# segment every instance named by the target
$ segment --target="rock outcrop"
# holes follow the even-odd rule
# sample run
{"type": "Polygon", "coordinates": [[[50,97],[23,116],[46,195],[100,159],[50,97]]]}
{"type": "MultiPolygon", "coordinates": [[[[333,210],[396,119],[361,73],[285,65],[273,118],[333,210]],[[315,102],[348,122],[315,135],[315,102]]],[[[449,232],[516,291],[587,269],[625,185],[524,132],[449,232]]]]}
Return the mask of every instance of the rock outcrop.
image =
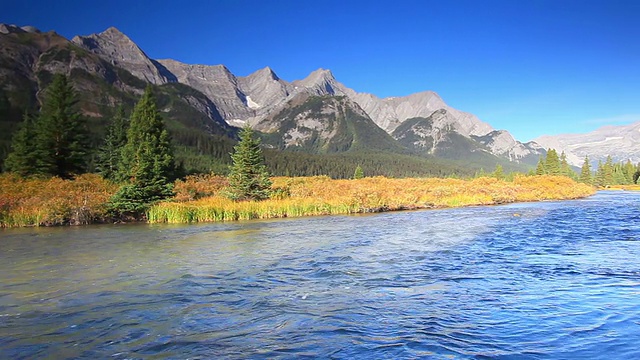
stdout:
{"type": "Polygon", "coordinates": [[[81,47],[98,55],[112,64],[123,68],[127,70],[133,75],[145,81],[155,84],[163,84],[168,82],[172,79],[162,72],[156,65],[131,39],[114,27],[110,27],[102,33],[85,36],[76,36],[71,41],[81,47]]]}

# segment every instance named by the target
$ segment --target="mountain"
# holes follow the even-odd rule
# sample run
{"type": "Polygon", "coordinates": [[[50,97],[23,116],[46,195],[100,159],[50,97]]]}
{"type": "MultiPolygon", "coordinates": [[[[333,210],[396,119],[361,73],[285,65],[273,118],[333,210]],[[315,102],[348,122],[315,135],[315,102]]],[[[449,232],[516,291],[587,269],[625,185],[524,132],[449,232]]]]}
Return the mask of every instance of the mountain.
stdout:
{"type": "Polygon", "coordinates": [[[71,42],[96,54],[108,61],[113,65],[127,69],[131,74],[147,82],[158,85],[164,84],[170,81],[176,82],[175,76],[165,71],[159,64],[148,57],[131,39],[114,27],[110,27],[102,33],[85,36],[75,36],[71,42]]]}
{"type": "MultiPolygon", "coordinates": [[[[305,78],[290,83],[279,78],[273,70],[267,67],[245,77],[237,77],[223,65],[191,65],[168,59],[155,61],[147,57],[145,53],[127,37],[114,28],[109,28],[103,33],[74,38],[74,42],[122,67],[138,78],[157,84],[176,81],[198,90],[207,96],[228,124],[236,126],[249,125],[257,128],[265,128],[263,121],[280,112],[300,94],[316,96],[346,96],[361,108],[375,124],[391,135],[406,119],[431,117],[433,132],[454,132],[470,141],[469,148],[487,150],[492,154],[516,162],[533,163],[543,151],[533,144],[527,145],[520,143],[504,130],[496,132],[491,126],[481,121],[474,115],[449,107],[435,92],[427,91],[406,96],[381,99],[371,94],[358,93],[337,81],[330,70],[320,69],[314,71],[305,78]],[[445,110],[446,116],[430,117],[439,110],[445,110]]],[[[435,141],[432,145],[436,147],[445,146],[445,142],[435,141]]],[[[445,149],[439,152],[429,148],[427,154],[441,154],[445,149]]],[[[405,127],[406,131],[412,131],[413,127],[405,127]]],[[[401,137],[410,136],[406,134],[396,134],[401,137]]],[[[457,152],[464,159],[464,152],[457,152]]]]}
{"type": "Polygon", "coordinates": [[[533,140],[537,143],[546,148],[553,148],[560,152],[564,151],[567,156],[567,160],[571,165],[580,166],[583,164],[585,156],[588,156],[592,165],[600,161],[604,162],[607,156],[611,156],[613,160],[617,162],[630,160],[633,164],[640,162],[640,121],[632,124],[619,126],[605,126],[594,131],[584,134],[567,134],[552,136],[543,136],[533,140]]]}
{"type": "Polygon", "coordinates": [[[335,96],[329,95],[319,96],[303,93],[299,93],[284,106],[281,111],[258,122],[252,127],[266,134],[265,142],[281,150],[289,150],[304,151],[310,153],[332,153],[352,151],[364,151],[369,150],[402,153],[406,152],[391,136],[377,126],[357,104],[345,96],[335,96]]]}
{"type": "MultiPolygon", "coordinates": [[[[34,28],[1,24],[0,29],[0,80],[0,112],[4,96],[9,104],[8,117],[0,120],[0,129],[7,129],[7,135],[14,131],[22,110],[38,103],[38,97],[55,73],[67,73],[80,95],[80,106],[85,115],[91,118],[96,130],[96,143],[100,137],[99,133],[116,104],[124,104],[130,108],[147,85],[153,86],[157,94],[159,108],[166,114],[175,139],[188,154],[196,150],[201,159],[208,154],[226,154],[222,149],[211,143],[209,136],[216,135],[228,139],[234,136],[236,126],[248,125],[261,132],[266,145],[278,150],[323,154],[370,151],[419,156],[426,158],[438,157],[464,161],[473,168],[490,167],[510,161],[531,164],[545,151],[534,143],[521,144],[505,130],[496,130],[473,115],[450,107],[435,92],[427,91],[401,97],[379,98],[371,94],[359,93],[338,82],[330,70],[318,69],[303,79],[289,82],[279,78],[273,69],[266,67],[246,76],[235,76],[225,65],[209,65],[187,64],[171,59],[153,60],[129,37],[112,27],[101,33],[75,37],[70,41],[53,32],[43,33],[34,28]]],[[[6,137],[2,145],[6,154],[8,144],[6,137]]]]}
{"type": "MultiPolygon", "coordinates": [[[[2,24],[0,28],[0,135],[0,162],[4,159],[10,148],[11,135],[16,129],[26,108],[32,111],[40,102],[43,91],[48,85],[55,73],[65,73],[77,91],[80,111],[88,118],[91,137],[88,141],[95,147],[101,143],[107,119],[112,115],[117,105],[123,105],[129,112],[149,82],[140,78],[152,79],[152,74],[145,71],[138,72],[139,77],[113,62],[118,56],[116,51],[107,57],[104,51],[95,48],[91,51],[75,42],[70,41],[52,31],[42,32],[30,27],[21,28],[17,26],[2,24]]],[[[230,148],[225,137],[235,131],[222,117],[215,105],[209,98],[197,90],[176,82],[167,82],[154,86],[159,109],[166,114],[167,126],[172,132],[175,139],[181,144],[201,145],[213,138],[225,149],[230,148]],[[210,137],[204,140],[202,134],[206,134],[210,137]]],[[[112,29],[106,32],[111,35],[99,37],[99,42],[104,49],[113,37],[124,44],[128,41],[117,35],[112,29]]],[[[127,56],[123,58],[144,61],[146,55],[140,51],[139,57],[127,56]]],[[[127,48],[133,53],[140,50],[130,42],[127,48]]],[[[131,61],[125,65],[131,67],[131,61]]]]}

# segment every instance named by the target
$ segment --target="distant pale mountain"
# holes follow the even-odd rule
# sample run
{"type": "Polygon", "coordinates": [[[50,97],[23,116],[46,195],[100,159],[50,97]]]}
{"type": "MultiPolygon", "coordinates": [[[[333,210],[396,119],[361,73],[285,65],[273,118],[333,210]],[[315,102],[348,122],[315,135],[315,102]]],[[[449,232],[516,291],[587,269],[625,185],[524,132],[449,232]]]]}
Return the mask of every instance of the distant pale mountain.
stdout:
{"type": "Polygon", "coordinates": [[[606,126],[585,134],[567,134],[551,136],[543,136],[533,140],[545,148],[553,148],[560,152],[564,151],[570,164],[576,166],[582,166],[585,156],[589,156],[592,165],[600,161],[605,161],[607,156],[611,156],[613,160],[617,162],[630,160],[633,164],[640,162],[640,121],[629,125],[613,126],[606,126]]]}
{"type": "Polygon", "coordinates": [[[450,107],[434,92],[426,91],[402,97],[379,98],[371,94],[357,92],[338,82],[330,70],[318,69],[303,79],[290,82],[280,79],[272,69],[267,67],[245,77],[235,76],[225,65],[192,65],[169,59],[153,60],[126,35],[112,27],[101,33],[75,37],[69,41],[54,33],[40,33],[36,28],[1,24],[0,29],[2,50],[0,54],[0,74],[4,89],[14,101],[18,98],[17,89],[29,87],[28,93],[38,94],[53,73],[60,72],[70,74],[75,86],[84,92],[83,101],[93,101],[94,105],[84,104],[83,109],[88,115],[99,117],[105,114],[105,109],[123,101],[130,102],[150,82],[167,95],[161,103],[163,112],[174,113],[176,121],[189,122],[187,126],[218,134],[229,134],[234,126],[248,125],[264,133],[269,145],[279,149],[304,151],[314,153],[350,151],[369,149],[473,161],[491,167],[504,160],[533,165],[544,149],[534,143],[521,144],[505,130],[496,130],[473,115],[450,107]],[[178,118],[177,113],[188,114],[191,120],[178,118]]]}

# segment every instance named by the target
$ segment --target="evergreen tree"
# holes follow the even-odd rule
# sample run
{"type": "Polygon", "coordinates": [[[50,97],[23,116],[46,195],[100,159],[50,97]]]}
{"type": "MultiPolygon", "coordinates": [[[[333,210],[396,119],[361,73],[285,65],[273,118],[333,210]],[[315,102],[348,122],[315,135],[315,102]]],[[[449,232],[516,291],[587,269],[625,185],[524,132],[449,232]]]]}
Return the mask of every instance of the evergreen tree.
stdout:
{"type": "Polygon", "coordinates": [[[77,95],[67,77],[61,74],[56,74],[46,91],[39,117],[37,121],[35,141],[36,145],[36,173],[45,176],[58,176],[62,178],[70,178],[74,175],[82,173],[86,169],[87,161],[86,156],[88,152],[86,122],[76,108],[77,104],[77,95]]]}
{"type": "Polygon", "coordinates": [[[634,178],[635,168],[629,159],[627,161],[624,166],[624,172],[625,178],[628,184],[632,184],[635,183],[634,178]]]}
{"type": "Polygon", "coordinates": [[[157,108],[151,87],[147,87],[142,97],[133,110],[127,135],[127,141],[122,150],[122,155],[117,174],[121,179],[127,179],[129,183],[121,188],[111,200],[112,209],[116,214],[138,217],[144,213],[149,205],[172,196],[173,192],[172,181],[175,168],[173,151],[168,133],[164,126],[164,122],[157,108]]]}
{"type": "Polygon", "coordinates": [[[561,167],[560,160],[557,153],[555,149],[548,149],[545,164],[545,168],[546,174],[553,175],[561,175],[561,167]]]}
{"type": "Polygon", "coordinates": [[[579,181],[586,184],[592,184],[592,178],[591,169],[588,156],[586,156],[583,164],[581,170],[579,181]]]}
{"type": "Polygon", "coordinates": [[[566,155],[564,151],[563,151],[560,156],[560,169],[561,175],[563,175],[571,178],[575,178],[575,172],[573,171],[568,163],[566,155]]]}
{"type": "Polygon", "coordinates": [[[624,166],[621,162],[620,164],[615,164],[613,168],[613,172],[612,176],[613,180],[612,184],[619,185],[624,185],[629,184],[629,183],[626,178],[624,171],[624,166]]]}
{"type": "Polygon", "coordinates": [[[613,175],[614,169],[613,161],[611,157],[612,156],[608,156],[603,166],[604,172],[604,184],[605,186],[614,184],[614,179],[613,175]]]}
{"type": "Polygon", "coordinates": [[[497,164],[493,173],[493,176],[497,179],[501,180],[504,179],[505,175],[504,177],[503,167],[499,164],[497,164]]]}
{"type": "Polygon", "coordinates": [[[36,147],[34,141],[36,130],[33,117],[27,112],[25,112],[23,120],[18,131],[14,134],[11,145],[12,149],[5,161],[5,165],[4,166],[6,170],[20,175],[24,177],[36,174],[36,158],[37,160],[36,147]]]}
{"type": "Polygon", "coordinates": [[[535,174],[538,175],[544,175],[547,173],[545,167],[545,163],[543,160],[542,156],[540,156],[539,160],[536,167],[535,174]]]}
{"type": "Polygon", "coordinates": [[[249,126],[243,128],[239,135],[240,139],[239,143],[234,148],[234,153],[231,155],[233,163],[230,170],[229,179],[230,190],[228,195],[232,199],[237,201],[242,200],[262,200],[269,197],[270,188],[272,183],[269,178],[269,174],[264,163],[264,159],[260,145],[260,139],[253,139],[253,132],[249,126]]]}
{"type": "Polygon", "coordinates": [[[122,181],[127,179],[122,177],[118,178],[118,175],[122,175],[124,172],[119,170],[119,166],[122,161],[122,150],[127,142],[127,132],[129,125],[128,119],[125,117],[124,108],[120,105],[116,111],[111,123],[107,130],[107,134],[103,146],[99,149],[97,166],[100,173],[105,179],[122,181]]]}
{"type": "Polygon", "coordinates": [[[593,185],[599,186],[600,187],[604,187],[606,184],[605,178],[606,178],[605,174],[605,170],[603,164],[599,159],[596,172],[594,179],[593,185]]]}
{"type": "Polygon", "coordinates": [[[355,168],[353,179],[362,179],[364,176],[363,170],[361,166],[359,165],[355,168]]]}

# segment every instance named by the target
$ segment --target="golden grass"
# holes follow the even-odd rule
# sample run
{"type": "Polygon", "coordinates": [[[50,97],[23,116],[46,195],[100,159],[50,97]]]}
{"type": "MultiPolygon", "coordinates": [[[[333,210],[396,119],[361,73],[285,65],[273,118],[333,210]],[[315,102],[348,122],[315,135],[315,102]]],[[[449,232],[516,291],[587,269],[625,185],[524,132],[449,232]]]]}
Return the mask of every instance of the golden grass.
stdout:
{"type": "MultiPolygon", "coordinates": [[[[412,209],[454,207],[531,201],[573,199],[588,196],[596,192],[593,187],[577,183],[567,177],[547,176],[517,176],[510,182],[485,177],[472,180],[430,178],[412,179],[393,179],[381,177],[373,177],[356,180],[333,180],[325,176],[288,178],[284,177],[273,178],[273,195],[271,199],[258,202],[234,202],[223,197],[224,188],[229,185],[226,178],[213,175],[190,176],[175,183],[176,197],[170,201],[162,202],[150,208],[148,215],[149,222],[183,223],[295,217],[315,215],[344,214],[412,209]]],[[[107,218],[106,204],[119,187],[93,174],[82,175],[73,180],[51,179],[25,179],[9,174],[1,174],[0,179],[0,227],[33,226],[72,224],[83,224],[103,221],[107,218]]]]}
{"type": "Polygon", "coordinates": [[[634,185],[613,185],[606,188],[608,190],[615,190],[634,191],[640,191],[640,185],[636,184],[632,184],[634,185]]]}
{"type": "Polygon", "coordinates": [[[278,189],[277,195],[268,200],[257,202],[234,202],[217,195],[190,201],[170,201],[159,203],[150,209],[148,216],[150,222],[182,223],[243,220],[337,214],[344,214],[412,209],[454,207],[480,205],[491,205],[518,202],[573,199],[591,195],[596,191],[593,187],[575,182],[567,177],[553,176],[517,176],[511,182],[485,177],[472,180],[430,178],[420,179],[392,179],[381,177],[374,177],[355,180],[333,180],[325,176],[292,178],[280,177],[273,178],[273,188],[278,189]]]}
{"type": "Polygon", "coordinates": [[[91,174],[82,175],[73,180],[63,180],[59,178],[43,179],[26,179],[10,174],[1,174],[0,179],[0,227],[33,226],[71,224],[87,224],[104,216],[106,203],[113,193],[117,190],[117,186],[102,179],[99,175],[91,174]]]}

